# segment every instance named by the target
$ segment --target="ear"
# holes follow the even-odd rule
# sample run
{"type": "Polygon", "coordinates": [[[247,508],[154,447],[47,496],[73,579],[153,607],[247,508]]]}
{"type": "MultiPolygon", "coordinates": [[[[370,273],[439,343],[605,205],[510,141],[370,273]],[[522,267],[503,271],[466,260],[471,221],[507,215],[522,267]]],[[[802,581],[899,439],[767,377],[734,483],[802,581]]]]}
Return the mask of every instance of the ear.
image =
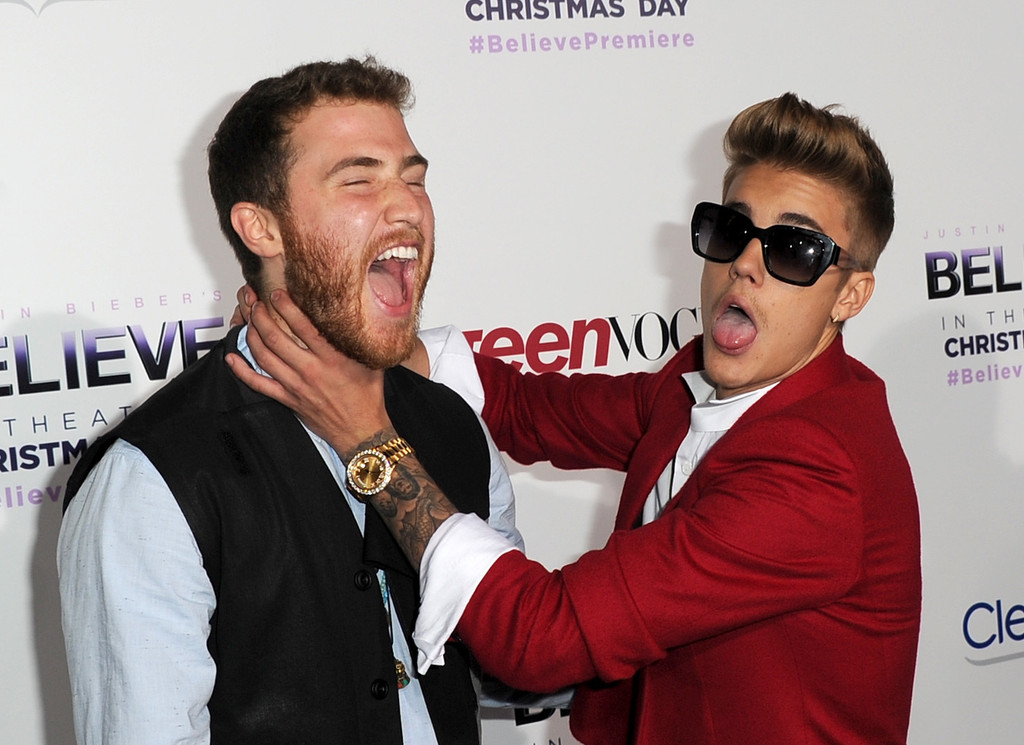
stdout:
{"type": "Polygon", "coordinates": [[[866,271],[852,273],[848,278],[835,303],[832,310],[832,317],[835,323],[841,323],[859,314],[871,297],[875,284],[874,272],[866,271]]]}
{"type": "Polygon", "coordinates": [[[251,251],[262,258],[268,259],[283,255],[284,249],[281,237],[281,232],[276,218],[270,211],[249,202],[240,202],[232,206],[231,213],[231,223],[236,232],[251,251]]]}

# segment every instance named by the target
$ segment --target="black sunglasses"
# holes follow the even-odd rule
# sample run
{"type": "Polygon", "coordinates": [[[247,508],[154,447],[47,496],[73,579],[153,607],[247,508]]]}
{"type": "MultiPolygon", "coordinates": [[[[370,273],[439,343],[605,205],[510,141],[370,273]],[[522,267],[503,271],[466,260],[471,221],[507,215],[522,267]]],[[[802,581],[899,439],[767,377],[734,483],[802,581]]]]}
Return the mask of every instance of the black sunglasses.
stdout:
{"type": "Polygon", "coordinates": [[[757,228],[747,216],[731,208],[703,201],[696,206],[691,223],[693,250],[700,256],[713,262],[730,263],[737,259],[752,239],[760,240],[765,268],[771,276],[785,283],[800,286],[812,286],[830,266],[838,264],[842,249],[825,234],[796,226],[776,225],[763,229],[757,228]]]}

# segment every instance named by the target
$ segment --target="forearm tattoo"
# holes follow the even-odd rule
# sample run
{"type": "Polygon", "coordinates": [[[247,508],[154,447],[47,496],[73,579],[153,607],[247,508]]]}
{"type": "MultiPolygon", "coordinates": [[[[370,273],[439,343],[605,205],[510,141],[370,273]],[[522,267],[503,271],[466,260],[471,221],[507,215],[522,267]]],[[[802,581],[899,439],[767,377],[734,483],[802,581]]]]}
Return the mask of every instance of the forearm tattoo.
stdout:
{"type": "MultiPolygon", "coordinates": [[[[389,485],[382,491],[366,499],[380,514],[413,567],[418,570],[428,542],[443,521],[458,512],[412,453],[396,463],[389,485]]],[[[393,431],[385,431],[359,446],[359,450],[381,444],[396,436],[393,431]]]]}
{"type": "Polygon", "coordinates": [[[386,489],[373,497],[374,505],[385,519],[403,551],[417,571],[428,542],[442,522],[457,511],[418,462],[405,458],[397,464],[391,481],[386,489]],[[389,510],[391,514],[386,514],[385,510],[389,510]]]}

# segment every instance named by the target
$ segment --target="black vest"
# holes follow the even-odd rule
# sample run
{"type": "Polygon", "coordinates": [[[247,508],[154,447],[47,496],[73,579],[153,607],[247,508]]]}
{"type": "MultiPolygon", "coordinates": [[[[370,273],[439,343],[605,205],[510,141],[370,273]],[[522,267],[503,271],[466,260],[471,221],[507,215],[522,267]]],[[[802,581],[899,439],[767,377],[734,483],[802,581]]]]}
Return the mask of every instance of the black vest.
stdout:
{"type": "MultiPolygon", "coordinates": [[[[235,350],[237,330],[134,411],[124,422],[94,444],[78,464],[68,484],[65,510],[85,477],[116,437],[141,448],[166,481],[194,533],[217,598],[208,645],[218,670],[210,707],[213,745],[355,744],[380,745],[402,743],[395,671],[388,619],[374,570],[385,568],[392,596],[405,631],[412,633],[418,606],[418,578],[373,508],[366,509],[365,540],[340,489],[293,412],[241,384],[224,364],[225,353],[235,350]]],[[[412,444],[421,463],[459,509],[488,516],[489,452],[477,417],[456,394],[401,367],[385,373],[385,404],[396,430],[412,444]]],[[[478,743],[477,704],[465,649],[450,642],[444,663],[420,679],[439,745],[478,743]]]]}

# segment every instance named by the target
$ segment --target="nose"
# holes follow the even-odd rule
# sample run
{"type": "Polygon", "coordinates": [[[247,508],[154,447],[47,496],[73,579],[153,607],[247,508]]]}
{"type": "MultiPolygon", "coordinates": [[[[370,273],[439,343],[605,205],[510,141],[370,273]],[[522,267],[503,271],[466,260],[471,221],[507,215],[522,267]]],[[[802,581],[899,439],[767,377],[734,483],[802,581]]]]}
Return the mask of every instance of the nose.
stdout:
{"type": "Polygon", "coordinates": [[[385,193],[385,217],[389,223],[405,223],[409,225],[418,227],[423,221],[426,214],[430,207],[429,199],[423,187],[410,184],[401,179],[397,179],[390,183],[385,193]]]}
{"type": "Polygon", "coordinates": [[[762,282],[766,272],[763,256],[763,248],[759,239],[752,237],[740,254],[730,265],[730,274],[736,278],[745,277],[750,279],[756,284],[762,282]]]}

